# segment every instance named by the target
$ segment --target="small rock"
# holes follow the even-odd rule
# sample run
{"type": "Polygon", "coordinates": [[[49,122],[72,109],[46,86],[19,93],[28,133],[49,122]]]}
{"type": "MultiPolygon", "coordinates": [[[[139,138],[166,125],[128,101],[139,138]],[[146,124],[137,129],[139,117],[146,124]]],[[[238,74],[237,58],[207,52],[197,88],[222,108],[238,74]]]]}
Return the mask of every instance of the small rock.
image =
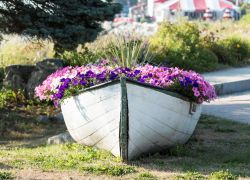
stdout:
{"type": "Polygon", "coordinates": [[[48,116],[44,115],[40,115],[39,117],[38,115],[37,121],[40,122],[49,122],[50,120],[48,116]]]}
{"type": "Polygon", "coordinates": [[[58,135],[48,138],[48,139],[47,143],[50,144],[60,144],[74,142],[74,141],[70,134],[68,133],[70,132],[64,132],[66,133],[62,133],[58,135]]]}
{"type": "Polygon", "coordinates": [[[3,85],[6,87],[8,87],[14,90],[18,90],[20,89],[24,90],[25,88],[25,84],[27,83],[32,71],[33,71],[35,67],[34,66],[24,65],[10,65],[12,66],[7,66],[5,69],[6,75],[3,81],[3,85]]]}

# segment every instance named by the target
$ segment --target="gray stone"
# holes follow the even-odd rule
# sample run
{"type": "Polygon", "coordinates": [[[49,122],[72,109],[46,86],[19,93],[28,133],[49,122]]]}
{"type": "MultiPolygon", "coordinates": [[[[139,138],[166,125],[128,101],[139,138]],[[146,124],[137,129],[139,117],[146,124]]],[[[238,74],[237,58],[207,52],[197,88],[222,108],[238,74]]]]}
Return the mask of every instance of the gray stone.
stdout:
{"type": "Polygon", "coordinates": [[[64,132],[66,133],[61,133],[61,134],[48,138],[48,139],[47,143],[50,144],[60,144],[74,142],[73,138],[70,136],[69,132],[64,132]]]}
{"type": "Polygon", "coordinates": [[[36,67],[38,70],[45,71],[50,71],[51,73],[64,66],[63,61],[64,60],[58,59],[46,59],[42,61],[41,61],[37,63],[36,62],[36,67]]]}
{"type": "Polygon", "coordinates": [[[20,89],[25,90],[26,84],[27,83],[30,76],[31,76],[31,72],[33,71],[35,67],[34,66],[24,65],[12,65],[5,68],[6,75],[3,81],[3,85],[6,87],[10,88],[14,90],[18,90],[20,89]]]}
{"type": "Polygon", "coordinates": [[[49,122],[50,120],[50,118],[48,116],[44,115],[40,115],[39,117],[38,115],[37,121],[40,122],[49,122]]]}
{"type": "Polygon", "coordinates": [[[42,83],[48,76],[57,70],[63,67],[63,61],[58,59],[46,59],[42,61],[37,63],[36,65],[36,69],[32,72],[30,77],[27,83],[26,88],[26,96],[31,99],[34,98],[35,88],[36,87],[42,83]]]}
{"type": "Polygon", "coordinates": [[[56,114],[56,115],[51,117],[50,119],[54,121],[57,121],[64,122],[63,114],[61,113],[60,113],[56,114]]]}

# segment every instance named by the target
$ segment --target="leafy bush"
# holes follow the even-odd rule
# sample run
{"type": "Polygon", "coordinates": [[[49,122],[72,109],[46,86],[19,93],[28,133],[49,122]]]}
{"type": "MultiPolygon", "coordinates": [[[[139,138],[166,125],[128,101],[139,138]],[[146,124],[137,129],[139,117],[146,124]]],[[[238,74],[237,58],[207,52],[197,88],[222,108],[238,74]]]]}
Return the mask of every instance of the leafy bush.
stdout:
{"type": "Polygon", "coordinates": [[[78,52],[76,51],[66,51],[62,54],[60,56],[61,59],[63,59],[66,65],[75,66],[81,66],[83,65],[95,63],[98,59],[97,55],[90,50],[86,47],[83,48],[83,49],[78,52]]]}
{"type": "Polygon", "coordinates": [[[242,17],[239,22],[239,23],[243,25],[243,24],[248,25],[249,25],[250,21],[250,13],[247,14],[243,16],[242,17]]]}
{"type": "Polygon", "coordinates": [[[0,91],[0,108],[2,108],[8,104],[20,102],[24,101],[25,98],[22,91],[18,91],[16,92],[12,90],[8,89],[3,89],[1,90],[0,91]]]}
{"type": "Polygon", "coordinates": [[[217,56],[220,63],[231,65],[236,65],[246,60],[250,59],[250,47],[248,42],[240,38],[236,37],[229,37],[229,38],[221,40],[211,46],[211,51],[213,51],[217,56]]]}
{"type": "Polygon", "coordinates": [[[215,69],[217,64],[217,58],[214,53],[209,50],[205,48],[201,42],[200,32],[197,25],[187,22],[179,24],[171,24],[167,22],[163,22],[160,26],[156,34],[151,40],[151,46],[153,51],[157,53],[156,63],[163,63],[165,60],[168,65],[173,66],[177,66],[189,70],[191,69],[199,72],[210,71],[215,69]]]}

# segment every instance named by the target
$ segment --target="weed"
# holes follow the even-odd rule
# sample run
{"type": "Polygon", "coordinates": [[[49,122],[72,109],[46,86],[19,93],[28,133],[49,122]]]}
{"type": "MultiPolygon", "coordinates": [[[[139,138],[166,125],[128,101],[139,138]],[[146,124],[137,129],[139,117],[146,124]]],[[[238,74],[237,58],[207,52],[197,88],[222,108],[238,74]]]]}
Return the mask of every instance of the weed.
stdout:
{"type": "Polygon", "coordinates": [[[115,165],[97,165],[93,166],[86,166],[81,168],[81,170],[91,173],[96,174],[105,174],[113,176],[120,176],[125,175],[129,173],[133,173],[136,172],[135,168],[131,166],[123,165],[113,166],[115,165]]]}
{"type": "Polygon", "coordinates": [[[187,156],[189,153],[188,147],[184,145],[177,145],[176,147],[169,150],[170,157],[171,156],[177,156],[178,157],[187,156]]]}
{"type": "Polygon", "coordinates": [[[139,174],[138,177],[135,178],[135,180],[157,180],[158,178],[152,174],[148,172],[143,172],[139,174]]]}
{"type": "Polygon", "coordinates": [[[236,130],[228,128],[224,128],[218,127],[213,131],[218,132],[225,133],[229,133],[238,132],[236,130]]]}
{"type": "Polygon", "coordinates": [[[234,175],[227,170],[226,171],[222,170],[220,171],[214,172],[213,171],[209,177],[209,180],[235,180],[239,178],[235,175],[234,175]]]}
{"type": "Polygon", "coordinates": [[[203,180],[207,178],[198,172],[189,172],[188,170],[188,172],[182,175],[175,176],[175,178],[173,179],[178,180],[203,180]]]}
{"type": "Polygon", "coordinates": [[[164,161],[157,159],[153,160],[152,163],[156,165],[161,167],[164,166],[164,161]]]}
{"type": "Polygon", "coordinates": [[[11,173],[10,172],[2,171],[0,169],[0,180],[9,180],[13,179],[13,177],[11,173]]]}

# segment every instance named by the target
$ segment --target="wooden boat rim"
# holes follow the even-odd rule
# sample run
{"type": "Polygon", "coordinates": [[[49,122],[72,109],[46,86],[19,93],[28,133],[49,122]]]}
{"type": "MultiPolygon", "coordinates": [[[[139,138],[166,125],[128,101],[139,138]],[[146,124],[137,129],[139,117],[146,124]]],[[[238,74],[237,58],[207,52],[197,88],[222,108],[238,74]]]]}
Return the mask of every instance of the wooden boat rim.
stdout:
{"type": "Polygon", "coordinates": [[[112,85],[121,83],[121,79],[123,79],[127,82],[143,87],[149,88],[157,91],[171,96],[185,101],[188,102],[192,102],[189,98],[175,92],[167,90],[163,88],[154,86],[146,83],[139,82],[135,80],[130,79],[126,77],[121,77],[121,78],[116,80],[110,81],[95,85],[91,87],[89,87],[81,91],[75,95],[73,95],[70,97],[63,99],[61,102],[62,103],[67,99],[71,98],[71,97],[75,97],[81,94],[82,93],[90,91],[97,89],[98,89],[112,85]]]}

